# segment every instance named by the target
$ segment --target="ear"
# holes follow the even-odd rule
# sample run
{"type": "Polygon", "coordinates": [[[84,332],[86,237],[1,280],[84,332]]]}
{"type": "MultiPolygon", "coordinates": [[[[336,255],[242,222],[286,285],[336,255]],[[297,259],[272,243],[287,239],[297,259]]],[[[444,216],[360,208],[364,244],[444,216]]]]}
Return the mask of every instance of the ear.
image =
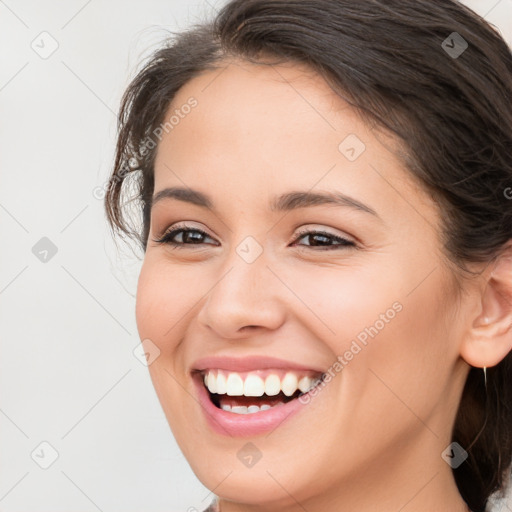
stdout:
{"type": "Polygon", "coordinates": [[[506,357],[512,349],[512,243],[509,243],[496,259],[485,269],[482,275],[483,280],[478,292],[478,304],[477,313],[468,319],[473,323],[468,326],[468,330],[460,349],[461,357],[470,365],[478,368],[495,366],[506,357]]]}

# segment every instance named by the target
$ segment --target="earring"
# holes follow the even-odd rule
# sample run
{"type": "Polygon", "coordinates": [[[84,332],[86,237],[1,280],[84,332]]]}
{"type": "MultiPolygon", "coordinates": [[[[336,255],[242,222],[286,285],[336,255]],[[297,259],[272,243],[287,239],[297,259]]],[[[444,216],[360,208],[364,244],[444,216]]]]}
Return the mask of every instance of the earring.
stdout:
{"type": "MultiPolygon", "coordinates": [[[[485,388],[487,389],[487,384],[486,371],[486,367],[483,367],[484,377],[485,388]]],[[[484,324],[487,325],[489,324],[489,319],[486,315],[486,317],[484,317],[484,324]]]]}

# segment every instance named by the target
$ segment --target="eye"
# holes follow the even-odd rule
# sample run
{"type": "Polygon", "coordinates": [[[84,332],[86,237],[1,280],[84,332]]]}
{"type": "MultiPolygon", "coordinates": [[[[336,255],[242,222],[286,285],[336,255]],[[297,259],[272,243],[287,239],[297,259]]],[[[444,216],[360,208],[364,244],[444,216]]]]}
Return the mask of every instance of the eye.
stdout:
{"type": "MultiPolygon", "coordinates": [[[[198,228],[194,228],[181,225],[174,228],[166,233],[159,239],[153,239],[154,242],[161,244],[168,244],[176,248],[183,248],[184,245],[199,245],[203,243],[205,238],[209,238],[213,240],[206,232],[198,228]]],[[[295,241],[308,238],[309,244],[292,244],[301,247],[316,247],[324,250],[339,249],[350,247],[356,247],[355,243],[342,237],[334,235],[325,231],[313,230],[304,230],[298,234],[295,241]],[[338,242],[333,244],[332,242],[338,242]]]]}
{"type": "Polygon", "coordinates": [[[355,243],[349,240],[324,231],[312,230],[307,231],[302,231],[295,240],[308,239],[310,243],[305,245],[300,243],[299,246],[306,247],[320,247],[324,250],[341,249],[349,247],[356,247],[355,243]],[[332,240],[338,242],[337,244],[331,244],[332,240]]]}
{"type": "Polygon", "coordinates": [[[167,232],[159,239],[153,239],[154,242],[162,244],[168,244],[176,248],[180,248],[184,245],[197,245],[205,242],[202,240],[206,237],[212,239],[206,232],[200,229],[183,226],[176,226],[175,228],[167,232]]]}

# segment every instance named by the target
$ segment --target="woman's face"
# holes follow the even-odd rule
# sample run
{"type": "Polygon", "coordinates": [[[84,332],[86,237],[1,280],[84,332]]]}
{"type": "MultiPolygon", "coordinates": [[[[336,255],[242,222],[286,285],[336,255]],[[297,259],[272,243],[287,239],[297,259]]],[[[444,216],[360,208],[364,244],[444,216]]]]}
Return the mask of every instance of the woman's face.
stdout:
{"type": "Polygon", "coordinates": [[[330,503],[342,494],[344,505],[378,499],[391,503],[397,491],[416,499],[445,485],[452,471],[441,455],[451,441],[451,429],[469,366],[458,356],[463,327],[453,277],[441,253],[439,209],[391,151],[392,141],[368,127],[318,76],[297,64],[266,66],[232,61],[225,69],[204,72],[181,88],[165,118],[175,115],[159,142],[155,165],[155,191],[148,244],[138,284],[136,314],[139,333],[150,353],[150,376],[177,442],[200,480],[216,494],[235,502],[285,506],[330,503]],[[172,230],[184,227],[165,243],[154,242],[172,230]],[[215,394],[213,404],[203,382],[205,373],[215,394]],[[318,387],[297,398],[297,384],[305,391],[316,382],[318,387]],[[321,372],[330,376],[318,382],[321,372]]]}

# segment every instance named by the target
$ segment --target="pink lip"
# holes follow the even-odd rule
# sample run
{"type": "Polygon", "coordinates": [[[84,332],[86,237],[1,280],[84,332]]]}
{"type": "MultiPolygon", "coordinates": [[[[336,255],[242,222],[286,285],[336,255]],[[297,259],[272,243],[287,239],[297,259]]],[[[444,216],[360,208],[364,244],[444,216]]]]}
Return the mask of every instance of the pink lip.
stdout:
{"type": "Polygon", "coordinates": [[[220,357],[211,356],[199,359],[194,362],[192,366],[192,370],[218,369],[231,370],[229,371],[239,372],[263,369],[286,369],[312,371],[322,373],[323,369],[313,368],[297,363],[281,359],[264,356],[254,356],[239,358],[226,356],[220,357]]]}
{"type": "Polygon", "coordinates": [[[251,414],[237,414],[220,409],[215,406],[210,399],[208,391],[205,387],[200,373],[194,373],[193,379],[197,389],[200,405],[208,424],[213,431],[224,436],[239,437],[255,436],[271,432],[294,415],[308,406],[314,408],[318,397],[306,404],[300,402],[299,399],[295,399],[285,404],[251,414]]]}

